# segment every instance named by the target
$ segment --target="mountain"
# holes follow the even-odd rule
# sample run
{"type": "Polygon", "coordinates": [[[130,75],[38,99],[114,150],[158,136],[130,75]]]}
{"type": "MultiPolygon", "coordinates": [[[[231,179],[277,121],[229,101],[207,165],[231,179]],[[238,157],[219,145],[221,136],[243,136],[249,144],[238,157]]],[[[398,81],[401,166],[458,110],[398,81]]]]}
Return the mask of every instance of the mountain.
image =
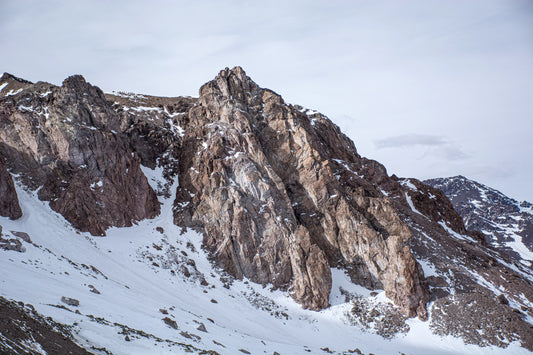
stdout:
{"type": "Polygon", "coordinates": [[[503,251],[531,268],[533,260],[533,204],[526,201],[519,202],[496,190],[462,176],[432,179],[423,182],[443,191],[463,218],[467,229],[482,232],[486,237],[488,243],[494,247],[503,251]]]}
{"type": "MultiPolygon", "coordinates": [[[[40,82],[34,84],[5,73],[0,80],[0,155],[6,163],[0,166],[0,191],[6,196],[0,210],[4,234],[0,236],[1,267],[6,270],[0,295],[10,302],[30,303],[38,312],[66,326],[74,340],[90,352],[134,353],[190,351],[228,353],[306,353],[310,351],[346,353],[352,351],[428,353],[497,352],[502,348],[519,352],[533,349],[533,276],[530,268],[513,264],[511,256],[487,246],[480,232],[469,232],[444,193],[419,181],[389,176],[381,163],[359,156],[353,143],[324,114],[286,103],[277,93],[257,86],[240,67],[224,70],[199,89],[199,97],[158,97],[128,93],[104,93],[78,75],[67,78],[61,86],[40,82]]],[[[19,346],[29,345],[27,339],[10,339],[19,346]]]]}

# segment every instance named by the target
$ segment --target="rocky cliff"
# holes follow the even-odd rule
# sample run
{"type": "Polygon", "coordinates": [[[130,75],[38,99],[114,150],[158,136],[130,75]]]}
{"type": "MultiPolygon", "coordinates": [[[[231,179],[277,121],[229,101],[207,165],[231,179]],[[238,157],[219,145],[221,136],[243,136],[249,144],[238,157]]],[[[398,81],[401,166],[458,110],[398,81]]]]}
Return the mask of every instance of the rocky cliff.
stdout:
{"type": "Polygon", "coordinates": [[[222,70],[217,77],[200,89],[200,103],[191,110],[180,156],[180,187],[176,204],[175,219],[178,224],[203,229],[206,235],[205,244],[219,264],[238,277],[245,276],[256,282],[273,284],[277,288],[289,288],[296,300],[311,309],[327,308],[331,282],[330,267],[342,267],[348,269],[353,280],[372,288],[384,288],[390,298],[403,307],[410,316],[418,314],[424,317],[427,294],[422,271],[406,244],[411,235],[409,229],[400,219],[386,197],[356,173],[364,164],[370,164],[386,178],[385,168],[374,162],[368,162],[358,155],[352,142],[330,121],[318,114],[311,118],[302,108],[286,104],[277,93],[259,87],[239,68],[222,70]]]}
{"type": "Polygon", "coordinates": [[[431,179],[423,182],[443,191],[453,204],[454,207],[463,218],[467,229],[483,233],[484,237],[490,245],[503,251],[523,263],[531,265],[533,258],[533,205],[526,201],[520,202],[505,195],[499,191],[462,176],[431,179]]]}
{"type": "Polygon", "coordinates": [[[0,156],[0,215],[14,219],[19,219],[22,215],[22,211],[19,204],[18,199],[12,177],[7,170],[4,161],[4,159],[0,156]]]}
{"type": "Polygon", "coordinates": [[[179,97],[169,98],[123,93],[104,94],[79,76],[70,77],[59,87],[41,82],[34,84],[5,74],[0,81],[0,152],[6,160],[7,168],[51,206],[79,229],[101,236],[110,226],[124,226],[159,213],[158,195],[170,196],[175,192],[173,222],[184,229],[193,229],[203,233],[203,245],[214,263],[233,276],[287,291],[305,308],[317,310],[329,307],[333,268],[343,269],[353,282],[371,289],[384,289],[388,297],[408,316],[428,319],[427,304],[432,301],[430,325],[439,333],[460,336],[471,342],[503,346],[516,339],[532,349],[530,325],[525,321],[533,300],[530,272],[497,251],[487,247],[481,234],[467,231],[462,219],[444,193],[417,180],[389,176],[382,165],[359,155],[353,143],[324,115],[286,102],[277,94],[254,83],[240,67],[222,70],[214,79],[200,88],[199,98],[179,97]],[[162,169],[167,182],[151,188],[143,172],[144,167],[162,169]],[[467,307],[473,303],[477,313],[459,312],[453,307],[467,307]],[[503,335],[499,338],[477,330],[489,328],[503,335]],[[176,179],[180,182],[177,191],[169,190],[176,179]],[[505,295],[507,303],[496,300],[501,293],[505,295]],[[508,317],[509,323],[499,323],[499,317],[508,317]]]}
{"type": "Polygon", "coordinates": [[[140,159],[130,147],[130,142],[125,134],[120,133],[121,125],[120,116],[110,107],[100,89],[89,84],[80,75],[67,78],[60,87],[41,82],[35,84],[4,74],[0,82],[8,85],[0,93],[0,152],[11,171],[20,175],[23,182],[32,189],[38,189],[39,198],[50,202],[50,206],[65,217],[75,227],[101,236],[109,226],[130,226],[133,221],[154,217],[159,211],[159,203],[140,168],[140,159]],[[19,88],[15,91],[5,91],[12,86],[19,88]]]}

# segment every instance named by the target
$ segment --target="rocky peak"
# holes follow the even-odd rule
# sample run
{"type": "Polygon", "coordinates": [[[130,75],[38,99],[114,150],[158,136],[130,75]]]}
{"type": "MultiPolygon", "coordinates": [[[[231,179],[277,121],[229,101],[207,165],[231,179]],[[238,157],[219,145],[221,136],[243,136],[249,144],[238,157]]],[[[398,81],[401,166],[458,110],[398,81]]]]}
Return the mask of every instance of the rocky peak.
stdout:
{"type": "Polygon", "coordinates": [[[100,89],[89,84],[80,76],[74,76],[67,79],[61,88],[46,83],[28,84],[22,93],[0,98],[0,155],[6,158],[6,163],[10,169],[19,174],[24,183],[33,189],[38,189],[39,198],[50,202],[50,206],[78,228],[96,235],[103,235],[109,226],[129,226],[136,220],[153,217],[159,213],[159,204],[155,194],[141,171],[139,158],[132,150],[127,136],[119,133],[120,117],[109,105],[100,89]]]}
{"type": "Polygon", "coordinates": [[[13,81],[25,84],[31,84],[33,83],[29,81],[15,76],[12,74],[5,72],[4,73],[0,79],[0,83],[8,82],[9,81],[13,81]]]}
{"type": "Polygon", "coordinates": [[[529,202],[520,202],[507,196],[500,192],[487,186],[459,175],[452,177],[426,180],[425,183],[441,190],[451,201],[454,207],[463,218],[466,226],[469,230],[481,232],[488,236],[488,243],[526,264],[533,265],[533,211],[529,202]]]}
{"type": "Polygon", "coordinates": [[[232,69],[227,68],[219,72],[215,79],[203,85],[199,91],[201,104],[208,109],[208,116],[219,109],[224,103],[235,106],[236,105],[245,111],[249,108],[259,109],[258,105],[260,105],[263,91],[258,85],[249,78],[241,67],[236,67],[232,69]],[[226,101],[230,100],[231,104],[226,101]]]}
{"type": "Polygon", "coordinates": [[[221,71],[217,77],[200,88],[200,105],[191,109],[180,159],[180,185],[176,199],[175,222],[185,227],[199,228],[205,232],[204,243],[218,264],[237,277],[248,277],[253,281],[291,290],[292,296],[306,308],[319,309],[327,307],[331,285],[331,267],[345,267],[354,281],[370,288],[384,288],[389,296],[410,316],[426,317],[425,303],[428,297],[422,271],[406,245],[410,235],[409,229],[401,220],[387,198],[358,173],[363,166],[368,173],[386,175],[384,168],[358,156],[352,142],[325,116],[312,117],[293,106],[286,105],[279,95],[258,86],[238,67],[221,71]]]}
{"type": "Polygon", "coordinates": [[[88,83],[82,75],[76,74],[77,75],[72,75],[68,77],[63,81],[62,86],[70,88],[80,90],[78,91],[83,91],[83,88],[87,87],[88,83]]]}
{"type": "Polygon", "coordinates": [[[32,84],[31,82],[17,77],[6,72],[0,78],[0,97],[5,97],[14,96],[20,93],[32,84]]]}

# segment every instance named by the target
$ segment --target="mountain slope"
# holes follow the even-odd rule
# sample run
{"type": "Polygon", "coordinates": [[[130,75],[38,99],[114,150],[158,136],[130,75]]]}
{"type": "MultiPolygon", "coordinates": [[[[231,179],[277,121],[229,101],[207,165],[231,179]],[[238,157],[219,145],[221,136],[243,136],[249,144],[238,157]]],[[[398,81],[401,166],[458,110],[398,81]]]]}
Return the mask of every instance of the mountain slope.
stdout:
{"type": "Polygon", "coordinates": [[[70,77],[59,87],[41,82],[33,84],[6,74],[0,79],[0,154],[16,181],[23,216],[14,222],[2,217],[2,266],[7,271],[1,296],[34,304],[39,311],[74,327],[77,338],[86,348],[103,346],[117,353],[141,353],[154,346],[158,351],[213,350],[222,353],[235,353],[243,343],[251,353],[282,350],[293,354],[324,348],[348,351],[352,345],[363,344],[370,351],[390,353],[392,348],[370,335],[370,344],[360,330],[395,338],[392,344],[413,353],[427,353],[428,345],[416,339],[422,333],[439,353],[481,351],[454,341],[452,349],[442,345],[453,335],[472,345],[516,348],[514,342],[533,350],[533,277],[530,269],[512,263],[508,255],[486,247],[479,233],[469,232],[445,194],[416,180],[389,176],[381,164],[360,156],[352,143],[325,115],[286,103],[273,91],[259,87],[239,67],[225,70],[201,88],[199,98],[180,97],[168,98],[122,93],[104,94],[79,76],[70,77]],[[35,286],[30,294],[23,288],[24,279],[35,286]],[[68,297],[80,300],[80,306],[69,305],[68,297]],[[318,333],[316,339],[307,340],[309,331],[318,333]],[[416,315],[427,323],[408,318],[416,315]]]}
{"type": "Polygon", "coordinates": [[[120,129],[120,118],[107,103],[101,90],[89,84],[79,75],[68,77],[60,88],[40,81],[35,85],[4,73],[0,80],[5,90],[16,84],[22,85],[16,92],[0,92],[0,151],[11,171],[20,175],[25,184],[39,190],[39,198],[50,202],[52,209],[64,215],[67,220],[79,229],[97,235],[105,234],[105,230],[111,226],[129,226],[134,221],[153,217],[159,213],[159,207],[155,194],[148,184],[140,169],[140,161],[129,146],[128,138],[115,132],[120,129]]]}
{"type": "Polygon", "coordinates": [[[466,227],[470,230],[474,230],[484,233],[488,238],[491,245],[509,254],[526,265],[533,266],[533,205],[526,201],[520,202],[508,197],[496,190],[462,176],[455,177],[431,179],[423,182],[443,191],[453,204],[455,208],[464,219],[466,227]]]}
{"type": "MultiPolygon", "coordinates": [[[[343,270],[332,269],[332,290],[329,308],[320,312],[304,310],[285,293],[244,280],[236,280],[220,269],[213,268],[201,246],[203,236],[191,231],[182,234],[181,229],[172,223],[172,197],[162,199],[162,213],[154,219],[141,221],[137,226],[108,229],[106,238],[94,237],[87,233],[79,233],[62,217],[36,198],[35,194],[16,186],[24,216],[16,221],[1,217],[4,236],[21,240],[24,252],[1,251],[0,266],[3,270],[0,294],[6,298],[18,300],[60,323],[65,324],[78,343],[94,354],[169,354],[210,351],[221,354],[258,353],[300,354],[323,353],[326,348],[335,353],[349,353],[357,348],[364,354],[389,354],[399,352],[414,354],[498,354],[502,349],[462,344],[461,340],[433,335],[428,323],[412,318],[399,325],[394,320],[398,313],[386,313],[383,308],[393,306],[382,291],[376,294],[352,284],[343,270]],[[354,303],[379,316],[362,325],[353,310],[354,303]],[[387,340],[376,334],[380,327],[392,337],[387,340]],[[29,242],[17,237],[14,232],[27,232],[29,242]],[[78,305],[68,299],[80,301],[78,305]]],[[[153,186],[165,184],[161,170],[145,169],[153,186]]],[[[529,353],[514,342],[505,350],[517,354],[529,353]]]]}

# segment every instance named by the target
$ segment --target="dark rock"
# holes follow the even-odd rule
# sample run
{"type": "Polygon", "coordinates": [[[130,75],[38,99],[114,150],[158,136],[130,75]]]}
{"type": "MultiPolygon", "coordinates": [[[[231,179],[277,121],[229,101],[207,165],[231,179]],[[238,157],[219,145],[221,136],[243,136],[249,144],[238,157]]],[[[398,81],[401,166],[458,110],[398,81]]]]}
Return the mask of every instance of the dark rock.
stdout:
{"type": "Polygon", "coordinates": [[[25,305],[31,309],[29,310],[12,301],[9,301],[0,296],[0,327],[2,335],[2,339],[0,342],[0,354],[29,354],[34,352],[28,351],[28,344],[38,344],[41,353],[54,354],[70,354],[89,355],[90,353],[85,350],[73,341],[73,335],[70,331],[70,327],[53,321],[38,314],[31,305],[25,305]]]}
{"type": "Polygon", "coordinates": [[[96,289],[93,285],[89,285],[90,291],[91,292],[97,294],[101,294],[99,290],[96,289]]]}
{"type": "Polygon", "coordinates": [[[208,333],[207,332],[207,330],[204,324],[203,323],[199,323],[201,324],[197,327],[197,330],[204,332],[208,333]]]}
{"type": "Polygon", "coordinates": [[[499,303],[504,305],[508,305],[509,303],[509,302],[506,297],[502,294],[501,294],[496,297],[499,303]]]}
{"type": "Polygon", "coordinates": [[[15,231],[11,231],[12,234],[17,237],[23,240],[24,242],[29,243],[31,244],[32,242],[30,237],[27,233],[23,232],[15,231]]]}
{"type": "Polygon", "coordinates": [[[481,346],[498,346],[504,348],[513,342],[519,340],[522,346],[533,351],[533,341],[531,325],[521,319],[522,315],[513,312],[511,308],[504,304],[494,302],[494,298],[486,295],[482,292],[456,294],[453,302],[445,299],[440,299],[434,302],[430,326],[433,332],[439,335],[446,335],[461,336],[467,344],[477,344],[481,346]],[[449,318],[446,314],[451,314],[454,316],[449,318]]]}
{"type": "MultiPolygon", "coordinates": [[[[23,183],[34,189],[39,188],[39,198],[50,202],[51,208],[60,213],[75,227],[96,235],[103,235],[109,226],[131,226],[134,221],[156,216],[160,209],[157,198],[140,169],[140,159],[132,152],[127,136],[119,133],[121,124],[120,118],[107,102],[101,90],[89,84],[80,76],[74,76],[65,80],[62,87],[54,87],[46,84],[46,90],[53,92],[53,98],[40,96],[44,83],[29,85],[21,96],[0,98],[0,154],[4,157],[9,168],[20,175],[23,183]]],[[[6,184],[5,175],[0,166],[0,188],[6,184]]],[[[16,211],[16,206],[9,202],[12,211],[16,211]]],[[[13,213],[14,218],[21,213],[13,213]]]]}
{"type": "Polygon", "coordinates": [[[79,306],[80,303],[79,300],[76,299],[63,296],[62,295],[61,301],[66,304],[70,306],[74,306],[75,307],[79,306]]]}
{"type": "Polygon", "coordinates": [[[20,218],[22,215],[22,211],[20,207],[17,194],[15,188],[13,180],[11,174],[7,170],[3,157],[0,154],[0,216],[8,217],[14,220],[20,218]]]}
{"type": "Polygon", "coordinates": [[[26,250],[19,239],[5,239],[1,237],[0,238],[0,249],[14,251],[21,252],[25,252],[26,250]]]}
{"type": "Polygon", "coordinates": [[[225,345],[221,344],[223,343],[218,342],[215,340],[213,340],[213,343],[224,348],[225,348],[225,345]]]}
{"type": "Polygon", "coordinates": [[[443,191],[453,204],[455,208],[465,221],[465,225],[469,231],[470,236],[484,245],[491,245],[520,261],[521,255],[507,246],[506,243],[519,238],[529,249],[533,251],[533,212],[527,207],[532,205],[527,201],[519,202],[494,189],[462,176],[453,176],[455,177],[430,179],[423,182],[443,191]]]}
{"type": "Polygon", "coordinates": [[[190,333],[185,331],[181,331],[180,334],[181,335],[186,338],[191,339],[198,342],[199,341],[201,340],[201,337],[195,334],[190,333]]]}
{"type": "Polygon", "coordinates": [[[162,319],[165,324],[175,329],[178,329],[177,322],[168,317],[166,317],[162,319]]]}

